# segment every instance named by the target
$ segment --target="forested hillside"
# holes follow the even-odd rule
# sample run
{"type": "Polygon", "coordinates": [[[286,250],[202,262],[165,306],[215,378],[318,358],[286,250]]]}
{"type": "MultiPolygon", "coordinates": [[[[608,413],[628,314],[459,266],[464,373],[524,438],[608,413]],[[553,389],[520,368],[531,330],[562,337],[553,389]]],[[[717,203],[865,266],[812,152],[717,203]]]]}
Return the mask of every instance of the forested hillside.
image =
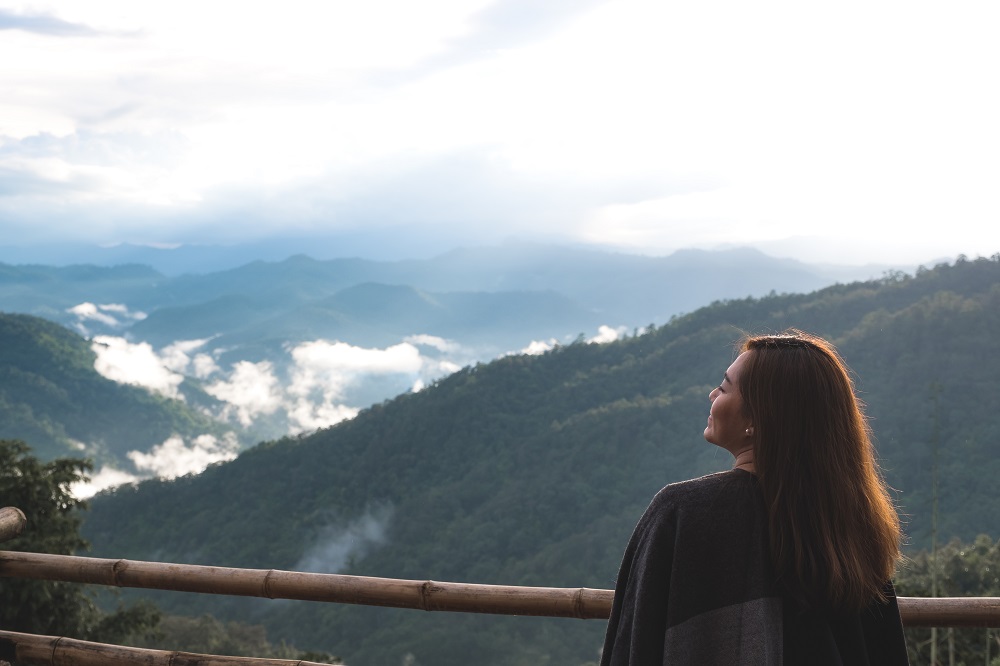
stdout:
{"type": "MultiPolygon", "coordinates": [[[[206,434],[220,435],[232,429],[208,417],[180,401],[157,396],[144,389],[115,382],[100,375],[94,368],[95,354],[87,340],[57,324],[32,316],[0,313],[0,439],[19,439],[28,442],[39,457],[49,459],[59,456],[86,456],[101,462],[122,461],[130,450],[147,450],[174,435],[195,436],[206,434]]],[[[185,390],[209,403],[213,399],[189,385],[185,390]]]]}
{"type": "MultiPolygon", "coordinates": [[[[625,540],[651,496],[665,483],[728,467],[728,455],[702,441],[709,392],[733,357],[733,344],[743,331],[775,331],[793,326],[831,338],[858,375],[858,386],[869,412],[888,481],[897,489],[912,549],[929,541],[933,447],[940,448],[941,539],[997,533],[1000,405],[1000,257],[996,256],[868,282],[834,286],[814,293],[718,302],[648,332],[606,345],[571,344],[537,357],[513,356],[465,369],[420,392],[374,406],[352,420],[310,436],[265,443],[196,477],[146,482],[96,498],[84,528],[96,555],[265,568],[305,569],[407,578],[537,585],[611,587],[625,540]]],[[[564,619],[504,618],[355,607],[161,595],[157,600],[169,609],[227,614],[268,624],[273,640],[285,637],[303,647],[334,651],[352,665],[398,663],[409,653],[423,664],[579,664],[597,659],[604,623],[564,619]]]]}

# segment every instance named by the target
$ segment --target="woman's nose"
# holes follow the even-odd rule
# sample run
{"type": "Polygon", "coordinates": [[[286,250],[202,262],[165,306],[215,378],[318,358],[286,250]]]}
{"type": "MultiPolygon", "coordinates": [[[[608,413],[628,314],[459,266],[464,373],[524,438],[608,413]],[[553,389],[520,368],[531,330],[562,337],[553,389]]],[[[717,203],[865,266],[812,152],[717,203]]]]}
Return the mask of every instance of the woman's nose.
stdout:
{"type": "Polygon", "coordinates": [[[709,397],[710,401],[714,401],[717,395],[719,389],[716,387],[710,392],[709,397]]]}

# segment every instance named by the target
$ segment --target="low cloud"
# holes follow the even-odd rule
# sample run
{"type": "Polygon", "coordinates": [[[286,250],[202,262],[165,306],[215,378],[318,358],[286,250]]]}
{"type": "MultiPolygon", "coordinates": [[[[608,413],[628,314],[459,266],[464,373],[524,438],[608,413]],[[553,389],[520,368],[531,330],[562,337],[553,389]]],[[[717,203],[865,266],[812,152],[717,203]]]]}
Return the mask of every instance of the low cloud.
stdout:
{"type": "Polygon", "coordinates": [[[418,349],[412,344],[405,342],[382,349],[356,347],[346,343],[318,340],[297,345],[291,351],[294,367],[288,393],[291,402],[288,413],[293,429],[299,431],[328,426],[356,415],[358,409],[342,404],[348,386],[366,375],[408,374],[417,376],[425,363],[418,349]]]}
{"type": "Polygon", "coordinates": [[[373,549],[386,543],[386,532],[394,510],[391,505],[386,504],[365,511],[363,515],[346,525],[338,524],[329,525],[322,530],[316,543],[309,548],[293,569],[298,571],[320,573],[337,573],[346,569],[353,560],[361,559],[373,549]]]}
{"type": "Polygon", "coordinates": [[[119,329],[146,318],[146,314],[139,311],[131,312],[128,307],[122,304],[96,304],[89,302],[84,302],[67,309],[67,312],[77,317],[74,327],[84,336],[90,336],[90,331],[88,325],[97,324],[112,329],[119,329]]]}
{"type": "Polygon", "coordinates": [[[209,434],[201,435],[186,443],[182,437],[175,435],[169,438],[159,445],[155,446],[147,453],[135,450],[129,452],[127,456],[133,463],[138,471],[162,478],[171,479],[188,474],[199,473],[212,464],[232,460],[238,455],[239,444],[234,433],[228,433],[221,439],[209,434]]]}
{"type": "Polygon", "coordinates": [[[532,341],[518,353],[528,355],[540,355],[553,349],[559,342],[553,338],[546,341],[532,341]]]}
{"type": "Polygon", "coordinates": [[[127,457],[134,465],[136,474],[107,464],[86,480],[71,484],[70,493],[78,499],[86,499],[104,490],[154,477],[171,479],[188,474],[203,472],[210,464],[232,460],[237,456],[240,446],[235,434],[231,432],[220,438],[206,433],[187,441],[176,434],[147,452],[134,450],[127,453],[127,457]]]}
{"type": "MultiPolygon", "coordinates": [[[[616,341],[626,334],[627,328],[623,326],[613,327],[605,325],[599,326],[597,334],[585,340],[588,344],[601,344],[616,341]]],[[[511,354],[534,355],[540,355],[553,349],[561,343],[556,338],[551,338],[547,340],[533,340],[528,345],[517,352],[511,352],[511,354]]]]}
{"type": "Polygon", "coordinates": [[[148,343],[131,343],[123,338],[111,336],[98,336],[93,339],[92,349],[97,355],[94,368],[103,376],[114,381],[144,387],[169,398],[184,399],[178,390],[184,376],[167,368],[161,358],[148,343]]]}
{"type": "Polygon", "coordinates": [[[90,476],[88,480],[75,483],[70,486],[70,494],[79,499],[86,499],[105,489],[139,481],[141,478],[133,474],[108,466],[104,466],[97,473],[90,476]]]}
{"type": "Polygon", "coordinates": [[[591,344],[601,344],[615,341],[622,337],[627,331],[626,327],[622,326],[615,328],[605,325],[601,325],[598,330],[598,334],[588,339],[587,342],[591,344]]]}
{"type": "Polygon", "coordinates": [[[227,379],[221,379],[205,387],[207,393],[227,403],[222,415],[225,418],[234,418],[245,427],[250,426],[257,417],[275,413],[284,404],[282,388],[271,363],[266,361],[255,363],[247,361],[240,361],[232,365],[232,372],[227,379]]]}
{"type": "MultiPolygon", "coordinates": [[[[302,343],[288,348],[289,363],[286,367],[271,361],[237,361],[226,370],[219,367],[216,356],[221,350],[202,351],[211,338],[177,341],[157,351],[146,342],[132,343],[121,337],[99,336],[94,338],[93,348],[97,355],[95,367],[100,374],[112,380],[144,387],[167,397],[184,399],[179,389],[186,375],[205,381],[204,391],[224,404],[216,417],[248,428],[262,417],[286,417],[290,433],[295,434],[330,426],[355,416],[364,405],[350,404],[349,396],[358,391],[365,395],[367,381],[386,378],[390,385],[408,386],[415,392],[442,377],[455,372],[473,358],[459,343],[436,336],[421,334],[407,337],[404,342],[384,348],[364,348],[337,341],[317,340],[302,343]]],[[[80,309],[88,313],[102,310],[80,309]]]]}
{"type": "Polygon", "coordinates": [[[205,378],[219,369],[209,354],[198,354],[192,357],[192,353],[206,344],[210,339],[201,339],[177,341],[160,350],[159,356],[164,366],[170,370],[178,373],[191,374],[199,378],[205,378]]]}

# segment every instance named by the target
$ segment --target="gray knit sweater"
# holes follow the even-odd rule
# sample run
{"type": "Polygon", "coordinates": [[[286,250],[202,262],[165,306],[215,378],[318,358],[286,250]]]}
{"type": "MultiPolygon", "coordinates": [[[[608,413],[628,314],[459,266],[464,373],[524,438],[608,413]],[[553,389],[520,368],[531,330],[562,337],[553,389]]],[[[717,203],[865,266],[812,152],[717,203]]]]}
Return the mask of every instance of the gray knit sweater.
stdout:
{"type": "Polygon", "coordinates": [[[742,470],[734,470],[667,486],[658,493],[639,522],[626,549],[619,574],[602,657],[602,666],[717,665],[796,665],[902,666],[908,663],[895,596],[884,604],[873,604],[860,613],[848,614],[803,610],[786,597],[776,582],[768,555],[766,509],[755,476],[742,470]]]}

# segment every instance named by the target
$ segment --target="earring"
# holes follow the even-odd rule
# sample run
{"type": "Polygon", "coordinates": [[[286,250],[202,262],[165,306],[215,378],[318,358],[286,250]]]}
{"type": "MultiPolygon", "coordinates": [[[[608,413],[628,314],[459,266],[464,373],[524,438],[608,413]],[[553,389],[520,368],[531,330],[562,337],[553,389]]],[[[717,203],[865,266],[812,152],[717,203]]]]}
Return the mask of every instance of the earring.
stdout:
{"type": "Polygon", "coordinates": [[[751,427],[749,428],[747,428],[745,432],[748,437],[753,435],[753,428],[751,427]]]}

